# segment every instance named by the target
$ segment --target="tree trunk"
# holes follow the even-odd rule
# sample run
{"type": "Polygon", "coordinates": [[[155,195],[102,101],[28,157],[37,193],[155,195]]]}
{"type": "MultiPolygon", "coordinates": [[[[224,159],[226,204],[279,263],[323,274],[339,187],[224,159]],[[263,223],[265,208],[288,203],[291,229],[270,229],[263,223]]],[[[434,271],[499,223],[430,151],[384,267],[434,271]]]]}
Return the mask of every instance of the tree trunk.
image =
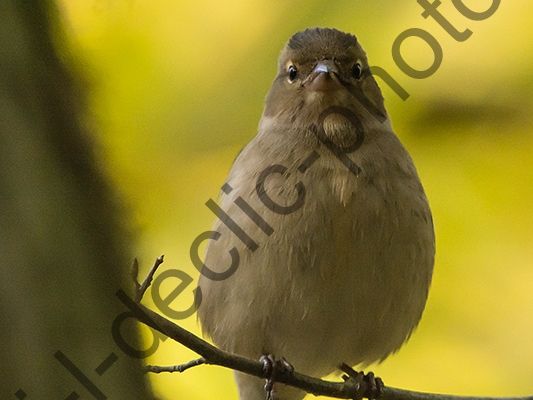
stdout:
{"type": "MultiPolygon", "coordinates": [[[[127,232],[122,225],[126,216],[100,170],[85,121],[83,88],[69,69],[56,8],[50,1],[2,0],[0,4],[0,268],[1,367],[0,394],[1,399],[151,399],[138,360],[126,355],[114,341],[111,328],[115,318],[126,310],[114,293],[124,285],[125,269],[131,262],[127,232]]],[[[133,322],[125,321],[121,333],[133,330],[124,339],[134,347],[139,348],[133,322]]]]}

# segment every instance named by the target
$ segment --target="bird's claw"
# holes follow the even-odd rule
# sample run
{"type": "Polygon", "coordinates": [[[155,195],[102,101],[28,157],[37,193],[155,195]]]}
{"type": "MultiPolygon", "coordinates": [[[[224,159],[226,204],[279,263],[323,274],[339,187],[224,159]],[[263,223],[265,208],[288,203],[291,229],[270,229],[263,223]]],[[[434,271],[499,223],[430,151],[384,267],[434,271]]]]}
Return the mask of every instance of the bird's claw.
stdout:
{"type": "Polygon", "coordinates": [[[384,388],[384,384],[381,378],[375,376],[373,372],[368,372],[363,378],[367,385],[365,397],[369,399],[376,399],[380,398],[383,393],[384,388]]]}
{"type": "Polygon", "coordinates": [[[355,384],[355,393],[354,400],[358,400],[365,398],[372,400],[379,399],[383,393],[384,388],[384,384],[381,378],[375,377],[374,373],[370,372],[366,374],[360,371],[356,371],[348,365],[343,363],[339,368],[346,374],[341,377],[346,381],[352,380],[355,384]]]}
{"type": "Polygon", "coordinates": [[[273,389],[275,378],[285,374],[290,374],[294,371],[294,367],[284,358],[276,360],[272,354],[267,354],[262,356],[261,356],[259,360],[263,367],[263,370],[266,381],[264,388],[266,395],[266,400],[273,400],[273,389]]]}

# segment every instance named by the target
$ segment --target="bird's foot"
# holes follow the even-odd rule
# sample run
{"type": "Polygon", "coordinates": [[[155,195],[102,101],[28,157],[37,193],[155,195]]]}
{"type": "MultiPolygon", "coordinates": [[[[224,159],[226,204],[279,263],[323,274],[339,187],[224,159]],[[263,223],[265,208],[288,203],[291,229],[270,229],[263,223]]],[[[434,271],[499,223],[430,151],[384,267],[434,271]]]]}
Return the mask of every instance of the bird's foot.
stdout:
{"type": "Polygon", "coordinates": [[[384,384],[381,378],[375,377],[374,373],[370,372],[366,374],[360,371],[356,371],[348,365],[343,363],[339,368],[346,374],[341,377],[346,381],[352,380],[356,385],[356,391],[354,400],[358,400],[365,398],[372,400],[379,399],[383,393],[384,388],[384,384]]]}
{"type": "Polygon", "coordinates": [[[274,400],[273,393],[273,388],[276,377],[286,374],[290,374],[294,371],[294,367],[284,358],[276,360],[272,354],[268,354],[261,356],[259,361],[263,366],[264,375],[266,380],[264,388],[266,395],[266,400],[274,400]]]}

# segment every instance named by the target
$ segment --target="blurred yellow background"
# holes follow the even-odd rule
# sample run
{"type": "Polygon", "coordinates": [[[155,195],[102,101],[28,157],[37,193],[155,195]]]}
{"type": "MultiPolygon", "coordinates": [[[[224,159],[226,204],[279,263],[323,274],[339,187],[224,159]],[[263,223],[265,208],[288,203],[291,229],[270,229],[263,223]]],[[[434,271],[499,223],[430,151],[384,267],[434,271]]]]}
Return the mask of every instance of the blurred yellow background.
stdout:
{"type": "MultiPolygon", "coordinates": [[[[437,259],[430,297],[420,325],[407,345],[380,365],[371,367],[389,385],[411,389],[459,394],[520,395],[533,392],[533,184],[533,48],[532,4],[526,0],[503,1],[496,13],[485,21],[472,21],[459,14],[449,1],[438,9],[461,31],[468,27],[474,34],[463,43],[455,41],[432,18],[424,19],[418,2],[378,1],[253,1],[235,0],[220,1],[62,0],[61,5],[78,66],[87,78],[90,89],[90,108],[108,171],[134,216],[130,225],[138,232],[137,256],[145,270],[160,253],[166,254],[166,268],[181,268],[196,279],[198,274],[189,260],[189,246],[197,235],[210,227],[215,218],[203,203],[216,197],[236,153],[255,133],[265,95],[274,77],[278,52],[292,33],[310,26],[328,26],[355,33],[366,50],[372,63],[387,69],[412,96],[405,102],[379,80],[395,129],[415,160],[433,210],[437,241],[437,259]],[[398,34],[411,27],[423,28],[436,37],[445,52],[442,65],[432,77],[419,80],[411,79],[396,66],[391,56],[391,46],[398,34]]],[[[183,374],[164,374],[151,376],[156,397],[163,399],[236,399],[231,371],[216,367],[198,367],[183,374]]],[[[168,339],[147,362],[164,365],[182,363],[195,355],[168,339]]],[[[431,51],[415,39],[404,42],[404,57],[421,70],[432,62],[431,51]]],[[[172,306],[186,308],[193,300],[189,289],[172,306]]],[[[479,11],[489,8],[491,0],[464,2],[479,11]]],[[[199,334],[195,316],[179,323],[199,334]]]]}

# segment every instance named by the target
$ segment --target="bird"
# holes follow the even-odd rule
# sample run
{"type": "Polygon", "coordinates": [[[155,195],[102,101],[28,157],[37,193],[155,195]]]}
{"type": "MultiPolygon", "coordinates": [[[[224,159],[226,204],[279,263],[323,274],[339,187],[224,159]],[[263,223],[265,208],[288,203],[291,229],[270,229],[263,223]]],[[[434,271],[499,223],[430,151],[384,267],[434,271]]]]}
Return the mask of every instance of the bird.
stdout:
{"type": "MultiPolygon", "coordinates": [[[[338,371],[339,363],[363,367],[382,361],[404,344],[418,324],[426,304],[433,271],[435,252],[434,226],[428,200],[411,157],[394,132],[380,89],[371,72],[367,56],[356,36],[333,28],[308,28],[292,35],[281,51],[276,76],[268,93],[256,135],[238,154],[222,187],[219,202],[210,205],[218,216],[206,248],[198,288],[201,293],[197,314],[203,333],[223,350],[254,359],[283,357],[298,372],[319,377],[338,371]]],[[[240,400],[265,399],[265,380],[236,371],[235,376],[240,400]]],[[[277,400],[300,400],[306,393],[287,385],[277,383],[268,389],[270,397],[277,400]]]]}

